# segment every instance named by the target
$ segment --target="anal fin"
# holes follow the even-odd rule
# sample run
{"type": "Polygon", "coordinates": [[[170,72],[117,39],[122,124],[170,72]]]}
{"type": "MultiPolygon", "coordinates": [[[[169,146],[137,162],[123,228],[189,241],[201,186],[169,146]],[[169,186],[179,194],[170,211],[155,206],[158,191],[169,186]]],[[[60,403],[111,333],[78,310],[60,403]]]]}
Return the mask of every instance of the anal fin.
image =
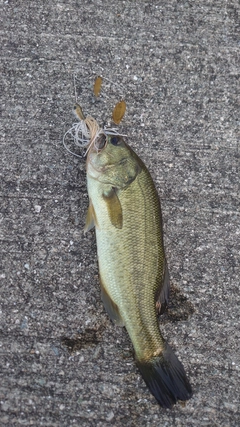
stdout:
{"type": "Polygon", "coordinates": [[[120,326],[124,326],[124,323],[119,312],[118,306],[117,305],[111,298],[107,292],[102,282],[101,278],[100,277],[101,287],[101,297],[106,311],[113,322],[120,326]]]}

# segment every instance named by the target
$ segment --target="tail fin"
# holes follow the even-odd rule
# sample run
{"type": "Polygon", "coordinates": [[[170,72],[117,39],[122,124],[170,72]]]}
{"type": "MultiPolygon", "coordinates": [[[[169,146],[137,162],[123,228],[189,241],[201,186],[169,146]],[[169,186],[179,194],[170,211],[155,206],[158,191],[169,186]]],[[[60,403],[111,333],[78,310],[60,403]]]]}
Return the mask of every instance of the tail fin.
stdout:
{"type": "Polygon", "coordinates": [[[184,401],[190,399],[192,395],[192,391],[191,386],[186,376],[183,366],[174,353],[170,346],[165,342],[165,348],[161,355],[157,356],[146,362],[137,361],[137,365],[147,386],[160,405],[165,408],[171,408],[173,404],[180,400],[184,401]]]}

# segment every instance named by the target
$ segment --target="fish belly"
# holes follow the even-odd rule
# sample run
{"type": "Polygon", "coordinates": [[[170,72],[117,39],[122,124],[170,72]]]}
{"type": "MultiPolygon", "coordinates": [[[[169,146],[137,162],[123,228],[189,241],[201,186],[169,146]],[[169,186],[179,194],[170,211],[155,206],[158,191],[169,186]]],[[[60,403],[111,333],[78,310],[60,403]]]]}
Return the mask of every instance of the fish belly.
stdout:
{"type": "Polygon", "coordinates": [[[158,325],[155,306],[156,296],[160,289],[163,277],[164,259],[164,251],[162,239],[161,212],[157,193],[151,178],[147,170],[143,169],[132,183],[126,188],[117,192],[118,197],[122,207],[123,223],[121,229],[114,227],[110,220],[105,200],[102,195],[105,190],[101,183],[89,179],[88,185],[89,193],[97,219],[96,235],[99,269],[102,285],[111,299],[118,308],[122,321],[130,336],[138,359],[147,359],[159,350],[162,340],[158,325]]]}

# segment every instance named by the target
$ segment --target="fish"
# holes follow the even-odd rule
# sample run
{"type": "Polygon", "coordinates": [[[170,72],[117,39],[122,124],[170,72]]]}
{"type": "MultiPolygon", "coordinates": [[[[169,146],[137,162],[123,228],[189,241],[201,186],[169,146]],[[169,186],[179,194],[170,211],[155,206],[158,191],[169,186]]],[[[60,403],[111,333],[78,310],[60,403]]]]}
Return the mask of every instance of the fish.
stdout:
{"type": "Polygon", "coordinates": [[[113,322],[126,328],[134,348],[136,364],[149,390],[163,408],[171,408],[178,400],[185,401],[192,397],[192,388],[185,372],[184,367],[162,335],[158,321],[158,309],[168,303],[170,284],[169,275],[164,248],[161,207],[157,191],[152,178],[145,164],[125,141],[122,136],[102,133],[100,132],[88,151],[86,165],[89,202],[84,231],[88,231],[95,227],[101,294],[102,301],[107,312],[113,322]]]}

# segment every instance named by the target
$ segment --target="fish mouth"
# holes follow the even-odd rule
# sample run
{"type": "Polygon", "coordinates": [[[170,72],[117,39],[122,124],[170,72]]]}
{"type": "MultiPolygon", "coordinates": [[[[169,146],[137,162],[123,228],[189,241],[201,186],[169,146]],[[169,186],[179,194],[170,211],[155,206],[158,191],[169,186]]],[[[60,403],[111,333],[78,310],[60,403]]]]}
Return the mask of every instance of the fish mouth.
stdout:
{"type": "Polygon", "coordinates": [[[127,164],[128,160],[128,158],[124,158],[119,161],[114,163],[110,163],[104,166],[103,166],[102,170],[105,171],[114,167],[118,166],[122,166],[127,164]]]}
{"type": "Polygon", "coordinates": [[[105,165],[96,166],[93,161],[92,162],[90,158],[88,158],[88,167],[91,166],[91,170],[92,169],[100,174],[106,172],[106,171],[115,167],[122,166],[126,165],[128,161],[128,158],[124,158],[117,162],[112,163],[108,163],[105,165]]]}

